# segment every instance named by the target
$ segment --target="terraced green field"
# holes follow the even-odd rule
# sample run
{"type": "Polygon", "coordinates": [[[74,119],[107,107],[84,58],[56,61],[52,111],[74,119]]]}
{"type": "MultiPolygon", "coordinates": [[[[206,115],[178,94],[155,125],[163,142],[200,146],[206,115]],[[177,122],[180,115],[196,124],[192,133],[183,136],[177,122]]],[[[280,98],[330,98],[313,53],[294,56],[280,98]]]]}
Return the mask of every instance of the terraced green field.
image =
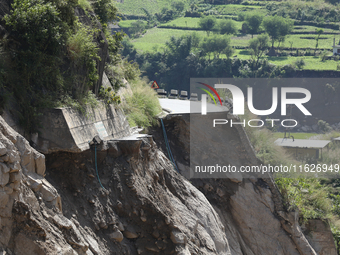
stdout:
{"type": "MultiPolygon", "coordinates": [[[[316,29],[319,29],[319,27],[312,26],[308,26],[304,25],[305,26],[296,25],[298,26],[294,26],[293,32],[315,32],[316,29]]],[[[339,30],[335,30],[327,28],[322,28],[324,32],[336,33],[340,34],[339,30]]],[[[312,37],[312,34],[311,35],[312,37]]]]}
{"type": "MultiPolygon", "coordinates": [[[[199,18],[184,17],[180,17],[180,18],[173,20],[164,24],[161,25],[164,26],[171,26],[174,28],[178,27],[193,28],[199,28],[199,18]]],[[[235,24],[237,29],[240,30],[242,27],[242,22],[237,21],[233,21],[235,24]]],[[[217,19],[217,25],[220,20],[221,19],[217,19]]]]}
{"type": "MultiPolygon", "coordinates": [[[[161,28],[150,28],[143,36],[132,41],[138,51],[161,51],[171,36],[180,37],[191,33],[195,33],[203,39],[207,35],[205,31],[197,30],[199,27],[199,18],[187,17],[181,17],[166,23],[160,24],[161,28]]],[[[296,25],[293,30],[293,34],[288,35],[283,43],[279,44],[281,48],[297,48],[301,51],[305,51],[306,48],[310,48],[310,52],[314,53],[314,49],[316,44],[316,36],[315,31],[319,27],[304,25],[296,25]]],[[[218,17],[217,22],[221,20],[221,17],[227,18],[236,17],[239,13],[255,12],[260,12],[265,15],[269,11],[263,6],[264,2],[249,1],[250,5],[239,5],[235,4],[225,5],[212,5],[206,4],[202,6],[218,17]]],[[[278,65],[294,64],[299,59],[304,59],[306,64],[303,69],[320,70],[336,70],[339,62],[332,60],[321,61],[320,57],[308,56],[294,57],[290,56],[270,57],[265,56],[272,63],[278,65]]],[[[138,0],[134,1],[130,0],[125,0],[124,2],[117,5],[124,14],[145,15],[141,8],[145,8],[152,14],[158,12],[165,7],[170,8],[172,3],[164,0],[148,0],[144,1],[138,0]]],[[[320,36],[318,49],[326,49],[328,55],[332,55],[333,38],[338,44],[340,37],[340,31],[331,29],[323,28],[324,33],[320,36]]],[[[231,46],[236,47],[247,48],[250,40],[252,39],[251,35],[245,35],[240,33],[243,21],[234,21],[238,31],[237,35],[231,35],[231,46]]],[[[235,49],[233,54],[242,59],[249,59],[250,55],[247,49],[235,49]]],[[[135,20],[123,20],[118,24],[123,28],[129,28],[135,20]]],[[[189,0],[184,2],[186,3],[186,8],[190,7],[189,0]]],[[[277,42],[274,47],[278,47],[277,42]]],[[[198,4],[199,8],[203,5],[198,4]]],[[[226,57],[222,55],[219,57],[226,57]]]]}
{"type": "Polygon", "coordinates": [[[202,31],[195,31],[191,30],[191,31],[175,29],[155,28],[153,28],[148,30],[146,34],[142,37],[139,38],[132,41],[134,44],[137,50],[146,51],[151,51],[156,47],[159,51],[161,47],[165,46],[165,42],[169,40],[171,36],[179,37],[191,33],[195,33],[200,36],[202,37],[206,35],[206,32],[202,31]]]}
{"type": "MultiPolygon", "coordinates": [[[[337,64],[339,64],[339,62],[332,60],[327,60],[323,62],[321,61],[320,57],[316,56],[290,57],[292,56],[271,57],[266,56],[265,58],[271,63],[275,64],[276,65],[286,65],[290,64],[294,65],[295,62],[299,59],[304,59],[304,60],[306,64],[303,69],[310,70],[337,70],[337,64]]],[[[244,59],[248,59],[251,57],[248,51],[249,50],[235,50],[234,53],[238,58],[244,59]]],[[[328,53],[331,55],[331,52],[328,53]]]]}
{"type": "Polygon", "coordinates": [[[264,6],[251,6],[241,5],[231,4],[229,5],[221,5],[216,7],[216,10],[220,13],[218,14],[227,15],[236,15],[236,16],[241,12],[258,11],[264,14],[268,13],[264,6]]]}
{"type": "MultiPolygon", "coordinates": [[[[143,15],[145,14],[142,8],[144,8],[150,12],[152,14],[160,12],[163,8],[171,8],[171,3],[174,1],[168,0],[170,1],[164,0],[123,0],[123,3],[117,2],[117,6],[120,12],[127,15],[143,15]]],[[[180,0],[185,3],[186,7],[187,8],[188,8],[190,1],[186,0],[180,0]]]]}
{"type": "Polygon", "coordinates": [[[161,25],[168,26],[182,27],[195,28],[199,28],[198,24],[200,19],[200,18],[182,17],[179,18],[161,25]]]}
{"type": "Polygon", "coordinates": [[[127,28],[131,27],[131,24],[137,21],[142,22],[146,24],[146,21],[142,20],[122,20],[119,22],[119,26],[122,28],[127,28]]]}

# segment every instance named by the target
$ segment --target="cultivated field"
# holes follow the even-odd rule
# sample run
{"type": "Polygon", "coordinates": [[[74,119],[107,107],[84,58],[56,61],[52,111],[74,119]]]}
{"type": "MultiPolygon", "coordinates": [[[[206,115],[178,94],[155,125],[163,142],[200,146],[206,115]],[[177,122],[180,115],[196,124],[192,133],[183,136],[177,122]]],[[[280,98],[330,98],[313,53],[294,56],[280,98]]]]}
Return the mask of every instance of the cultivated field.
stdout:
{"type": "MultiPolygon", "coordinates": [[[[312,25],[301,25],[296,22],[292,31],[279,46],[277,42],[275,45],[278,56],[274,57],[265,56],[269,62],[278,65],[294,64],[298,60],[303,59],[305,63],[304,69],[331,70],[337,70],[339,61],[331,59],[321,61],[320,54],[332,56],[332,48],[334,37],[337,44],[340,39],[340,31],[336,29],[327,28],[328,24],[334,24],[331,22],[320,22],[318,26],[312,25]],[[321,27],[324,30],[319,39],[317,51],[315,55],[314,54],[316,43],[316,35],[315,31],[321,27]]],[[[229,36],[231,45],[234,49],[233,56],[243,59],[249,59],[250,55],[248,48],[249,42],[252,38],[251,35],[242,33],[243,17],[248,13],[252,13],[256,12],[266,16],[269,12],[266,4],[274,3],[272,1],[248,1],[247,5],[243,4],[215,5],[203,4],[193,1],[197,8],[217,18],[217,23],[223,19],[232,19],[238,32],[229,36]]],[[[200,18],[196,17],[184,17],[184,11],[179,17],[167,22],[160,23],[155,27],[147,28],[146,32],[138,38],[133,39],[132,42],[138,51],[161,51],[171,36],[178,37],[192,33],[196,33],[200,38],[200,40],[207,36],[206,32],[200,29],[199,22],[200,18]]],[[[146,15],[142,8],[146,9],[152,14],[159,13],[164,8],[171,8],[171,2],[159,0],[151,1],[139,1],[125,0],[124,3],[119,3],[118,6],[122,13],[129,15],[146,15]]],[[[128,29],[135,20],[123,20],[118,24],[123,28],[128,29]]],[[[184,10],[192,8],[190,1],[185,1],[185,6],[184,10]]],[[[319,0],[314,3],[305,3],[310,6],[320,6],[319,0]]],[[[300,6],[300,1],[295,5],[300,6]]],[[[147,21],[143,21],[145,25],[147,21]]],[[[226,57],[222,55],[219,57],[226,57]]],[[[275,2],[277,4],[281,3],[275,2]]]]}

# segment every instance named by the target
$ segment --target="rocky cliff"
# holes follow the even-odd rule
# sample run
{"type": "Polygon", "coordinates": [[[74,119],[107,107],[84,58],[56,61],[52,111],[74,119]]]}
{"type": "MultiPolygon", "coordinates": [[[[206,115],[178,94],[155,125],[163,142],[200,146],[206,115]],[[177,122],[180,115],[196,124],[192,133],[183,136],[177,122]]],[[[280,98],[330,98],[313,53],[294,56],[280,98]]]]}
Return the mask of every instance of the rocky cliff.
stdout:
{"type": "MultiPolygon", "coordinates": [[[[113,140],[108,142],[105,149],[95,148],[80,153],[56,152],[45,156],[33,149],[25,139],[10,127],[0,117],[0,214],[1,218],[0,233],[0,248],[8,254],[188,254],[317,254],[301,231],[294,214],[286,213],[280,203],[280,198],[271,179],[251,179],[246,181],[202,179],[190,182],[174,170],[172,165],[163,152],[159,129],[153,130],[154,138],[148,136],[139,139],[113,140]]],[[[187,131],[187,121],[183,118],[176,118],[165,121],[171,143],[176,152],[176,159],[184,165],[187,153],[183,136],[187,131]]],[[[329,245],[330,241],[320,245],[329,245]]]]}
{"type": "Polygon", "coordinates": [[[45,156],[32,149],[24,138],[9,127],[1,117],[0,122],[1,138],[1,198],[0,202],[1,228],[1,248],[9,254],[157,254],[230,254],[230,248],[221,220],[204,195],[180,175],[174,172],[170,163],[151,138],[127,142],[111,142],[107,151],[98,152],[98,168],[103,190],[98,182],[94,168],[94,150],[76,154],[68,153],[57,153],[47,156],[47,172],[45,180],[45,156]]]}
{"type": "MultiPolygon", "coordinates": [[[[193,179],[191,183],[204,194],[217,212],[223,223],[232,254],[336,254],[336,250],[329,225],[322,223],[323,228],[319,230],[315,229],[306,238],[298,222],[298,212],[287,212],[283,206],[281,196],[270,174],[258,178],[251,178],[240,180],[236,178],[228,179],[193,179]]],[[[190,122],[194,120],[193,116],[186,115],[168,116],[164,121],[171,147],[180,150],[173,150],[175,160],[181,172],[188,176],[190,149],[190,138],[195,140],[195,144],[206,144],[207,134],[203,123],[190,126],[190,122]],[[190,136],[190,132],[194,132],[195,136],[190,136]]],[[[216,148],[222,148],[226,162],[233,162],[233,164],[256,165],[261,163],[256,157],[248,138],[242,127],[236,125],[232,128],[224,128],[219,130],[221,139],[214,140],[216,148]]],[[[162,137],[162,132],[158,129],[154,129],[153,134],[160,148],[166,153],[166,149],[162,137]]],[[[228,118],[240,121],[234,116],[228,114],[228,118]]]]}

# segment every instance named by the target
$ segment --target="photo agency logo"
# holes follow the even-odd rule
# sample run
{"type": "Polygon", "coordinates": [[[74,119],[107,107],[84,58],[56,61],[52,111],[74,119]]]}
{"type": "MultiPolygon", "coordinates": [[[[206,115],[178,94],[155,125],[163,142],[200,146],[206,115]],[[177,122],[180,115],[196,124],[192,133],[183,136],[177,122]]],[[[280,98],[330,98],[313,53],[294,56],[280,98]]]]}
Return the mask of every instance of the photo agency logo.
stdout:
{"type": "MultiPolygon", "coordinates": [[[[271,107],[268,109],[259,110],[254,107],[254,98],[253,87],[247,87],[247,95],[246,100],[243,92],[238,86],[230,84],[214,84],[214,87],[202,82],[196,82],[206,87],[206,88],[198,88],[207,93],[201,95],[201,115],[207,115],[207,95],[211,97],[215,105],[218,105],[213,95],[207,88],[213,92],[219,100],[221,106],[223,106],[221,98],[216,89],[225,89],[229,90],[232,96],[231,108],[233,115],[243,116],[245,113],[245,101],[246,101],[249,111],[253,114],[260,117],[259,119],[251,119],[247,121],[244,118],[242,122],[233,122],[233,120],[221,119],[213,119],[213,128],[217,125],[224,125],[229,123],[231,127],[236,124],[241,124],[245,127],[247,123],[249,127],[263,127],[267,121],[273,128],[279,121],[284,128],[292,128],[298,126],[298,121],[294,119],[273,119],[269,118],[261,119],[262,116],[269,116],[277,110],[279,102],[279,87],[266,88],[271,90],[271,107]]],[[[298,109],[306,116],[311,116],[311,114],[304,105],[311,100],[311,94],[308,89],[299,87],[280,87],[281,97],[280,96],[281,111],[281,116],[287,116],[287,106],[291,105],[293,108],[294,106],[298,109]],[[289,94],[299,95],[299,98],[290,98],[289,94]]],[[[260,100],[270,100],[269,96],[260,100]]]]}

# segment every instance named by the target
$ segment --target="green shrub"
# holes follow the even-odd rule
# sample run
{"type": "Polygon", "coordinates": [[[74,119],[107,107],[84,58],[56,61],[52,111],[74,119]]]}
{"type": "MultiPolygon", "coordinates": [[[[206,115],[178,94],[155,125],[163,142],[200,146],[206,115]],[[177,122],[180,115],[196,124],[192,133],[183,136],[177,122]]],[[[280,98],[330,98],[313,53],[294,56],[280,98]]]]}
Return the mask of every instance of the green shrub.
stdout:
{"type": "Polygon", "coordinates": [[[224,19],[220,21],[216,26],[220,34],[235,34],[237,31],[235,23],[233,20],[226,20],[224,19]]]}
{"type": "Polygon", "coordinates": [[[94,84],[98,79],[97,63],[96,60],[101,60],[97,54],[98,52],[98,48],[95,42],[93,41],[95,32],[78,22],[78,28],[77,32],[69,36],[67,43],[67,50],[70,61],[72,68],[70,71],[70,78],[69,82],[72,89],[72,93],[75,98],[79,98],[87,92],[94,84]]]}
{"type": "Polygon", "coordinates": [[[320,55],[320,60],[323,62],[325,62],[327,59],[328,52],[326,51],[322,51],[320,55]]]}
{"type": "Polygon", "coordinates": [[[112,0],[96,0],[92,5],[96,14],[97,14],[102,23],[107,23],[109,22],[117,19],[117,13],[118,11],[115,4],[116,1],[112,0]]]}
{"type": "Polygon", "coordinates": [[[305,62],[304,59],[300,59],[296,60],[294,64],[297,68],[301,70],[305,66],[305,62]]]}
{"type": "Polygon", "coordinates": [[[78,5],[83,9],[86,11],[88,10],[89,11],[93,11],[93,8],[90,1],[88,0],[78,0],[78,5]]]}
{"type": "Polygon", "coordinates": [[[130,126],[139,126],[148,127],[157,123],[155,116],[161,112],[161,109],[158,98],[154,90],[150,88],[148,84],[144,79],[140,81],[135,81],[131,83],[132,95],[126,95],[126,101],[123,105],[124,110],[127,115],[130,126]]]}
{"type": "Polygon", "coordinates": [[[299,210],[300,217],[302,220],[315,219],[328,219],[331,217],[332,209],[332,202],[328,196],[328,191],[326,187],[320,184],[319,180],[315,178],[309,178],[299,177],[297,178],[276,178],[276,183],[283,197],[283,200],[288,210],[299,210]]]}
{"type": "Polygon", "coordinates": [[[99,102],[97,98],[92,92],[93,91],[88,91],[86,95],[85,95],[81,98],[77,100],[76,100],[69,95],[65,94],[61,96],[60,100],[54,103],[53,107],[70,107],[85,115],[86,115],[86,110],[88,105],[93,108],[97,107],[99,103],[99,102]]]}
{"type": "Polygon", "coordinates": [[[319,120],[317,124],[319,129],[323,132],[325,133],[330,131],[331,129],[329,125],[326,121],[320,120],[319,120]]]}
{"type": "Polygon", "coordinates": [[[112,89],[111,87],[106,87],[108,88],[101,87],[100,91],[99,96],[105,100],[103,101],[107,104],[119,104],[121,103],[121,99],[120,96],[116,95],[116,94],[112,89]]]}

